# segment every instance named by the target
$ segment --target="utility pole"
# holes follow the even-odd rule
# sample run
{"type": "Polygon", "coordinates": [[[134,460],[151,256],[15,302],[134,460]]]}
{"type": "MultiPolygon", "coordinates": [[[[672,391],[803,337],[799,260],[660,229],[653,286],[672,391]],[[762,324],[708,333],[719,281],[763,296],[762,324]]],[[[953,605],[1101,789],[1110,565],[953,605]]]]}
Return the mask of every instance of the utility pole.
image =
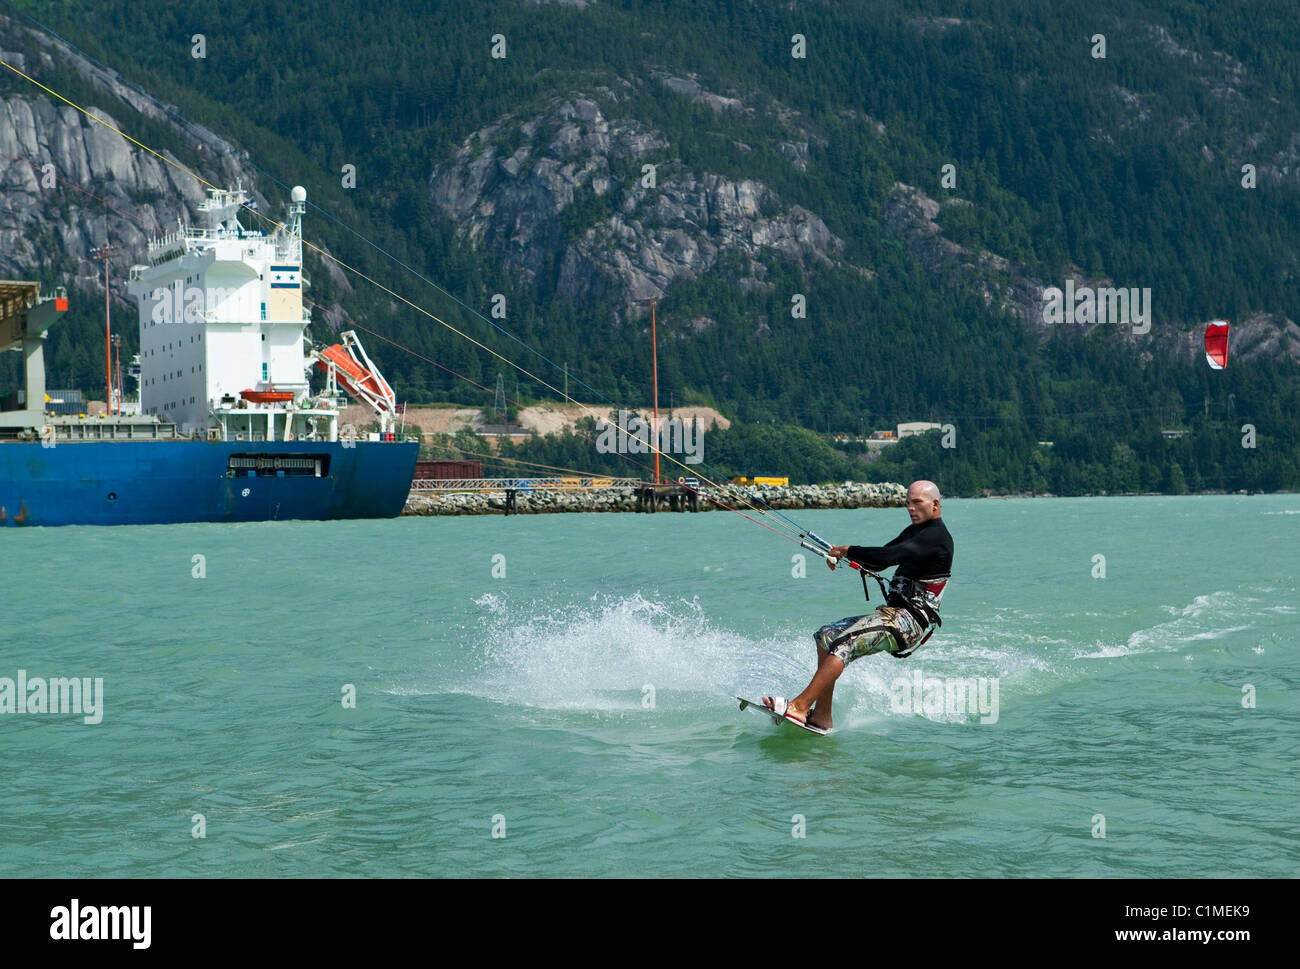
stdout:
{"type": "Polygon", "coordinates": [[[655,446],[655,483],[659,484],[661,480],[660,471],[660,446],[662,442],[658,435],[660,425],[659,420],[657,370],[657,341],[655,312],[657,300],[651,299],[652,319],[652,347],[654,394],[654,426],[656,439],[655,446]]]}
{"type": "Polygon", "coordinates": [[[114,406],[115,412],[120,414],[122,409],[122,375],[120,357],[120,350],[121,338],[120,334],[113,334],[112,339],[112,343],[114,348],[115,366],[115,389],[114,406]]]}
{"type": "Polygon", "coordinates": [[[499,371],[497,384],[494,398],[493,411],[493,423],[499,424],[503,422],[501,418],[506,408],[505,402],[504,381],[504,374],[499,371]]]}
{"type": "Polygon", "coordinates": [[[112,414],[113,394],[111,336],[110,302],[109,279],[109,261],[116,252],[115,247],[106,244],[92,252],[92,258],[104,262],[105,290],[106,348],[106,406],[112,414]]]}
{"type": "Polygon", "coordinates": [[[658,392],[657,371],[657,347],[656,310],[657,296],[637,301],[650,304],[652,319],[652,340],[654,420],[652,438],[655,455],[655,484],[659,484],[661,480],[660,473],[660,445],[662,441],[659,437],[658,392]]]}

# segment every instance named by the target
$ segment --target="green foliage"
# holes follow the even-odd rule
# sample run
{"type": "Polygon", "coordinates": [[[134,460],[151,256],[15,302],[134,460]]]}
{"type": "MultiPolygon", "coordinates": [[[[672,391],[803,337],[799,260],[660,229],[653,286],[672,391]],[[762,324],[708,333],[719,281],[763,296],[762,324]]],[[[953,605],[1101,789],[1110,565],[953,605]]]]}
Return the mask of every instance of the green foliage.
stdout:
{"type": "Polygon", "coordinates": [[[465,457],[454,449],[451,435],[435,433],[426,436],[422,439],[419,457],[423,459],[459,460],[465,457]]]}
{"type": "Polygon", "coordinates": [[[860,462],[834,451],[822,437],[806,429],[791,425],[734,423],[728,430],[707,432],[705,436],[705,462],[723,478],[765,476],[789,477],[792,485],[835,482],[862,476],[860,462]]]}
{"type": "MultiPolygon", "coordinates": [[[[1237,321],[1263,310],[1300,320],[1300,202],[1293,180],[1242,189],[1240,165],[1284,159],[1300,123],[1300,24],[1286,6],[1060,0],[1046,17],[1035,0],[960,4],[958,26],[925,25],[915,0],[785,5],[616,0],[583,8],[498,1],[431,5],[413,0],[366,6],[335,0],[223,6],[218,22],[199,0],[163,4],[14,0],[89,53],[248,152],[254,161],[442,288],[433,290],[315,210],[306,217],[311,240],[559,388],[567,362],[573,396],[641,408],[651,399],[648,317],[618,323],[625,309],[613,297],[572,306],[555,293],[563,251],[548,252],[535,285],[513,277],[435,218],[429,194],[430,166],[449,162],[470,133],[497,122],[496,148],[522,145],[519,125],[576,93],[597,96],[607,117],[628,117],[665,138],[658,176],[706,172],[765,184],[764,212],[797,204],[817,214],[844,243],[843,267],[817,270],[772,259],[754,287],[746,260],[724,258],[710,271],[671,287],[658,306],[660,390],[680,403],[712,404],[738,422],[706,437],[706,463],[740,475],[768,471],[800,480],[933,478],[947,494],[1300,488],[1300,369],[1287,357],[1240,358],[1213,375],[1195,359],[1062,328],[1045,342],[966,283],[936,281],[884,223],[882,207],[895,182],[918,186],[943,204],[936,221],[956,243],[994,251],[1049,284],[1074,269],[1154,291],[1153,337],[1221,315],[1237,321]],[[901,442],[870,462],[832,450],[817,434],[863,434],[917,419],[953,425],[955,447],[933,434],[901,442]],[[660,70],[744,101],[745,110],[716,112],[669,90],[655,76],[660,70]],[[557,364],[552,368],[485,320],[493,293],[508,297],[507,330],[557,364]],[[778,148],[785,141],[807,141],[809,165],[800,172],[778,148]],[[1090,58],[1088,37],[1104,28],[1110,46],[1106,60],[1090,58]],[[1153,37],[1158,28],[1199,58],[1166,52],[1153,37]],[[190,57],[190,36],[206,33],[208,58],[190,57]],[[790,58],[791,34],[807,36],[808,58],[790,58]],[[491,36],[506,35],[508,57],[489,58],[491,36]],[[340,186],[342,165],[357,165],[357,189],[340,186]],[[793,293],[807,296],[807,319],[791,317],[793,293]],[[1241,447],[1243,423],[1259,429],[1256,448],[1241,447]],[[955,166],[956,187],[940,184],[944,165],[955,166]]],[[[420,354],[368,339],[367,348],[404,400],[491,407],[496,372],[505,370],[509,398],[559,396],[364,281],[348,296],[320,269],[311,272],[314,301],[342,300],[351,318],[420,354]]],[[[592,429],[501,451],[592,472],[644,474],[648,456],[599,454],[592,429]]],[[[80,309],[50,342],[50,368],[93,395],[97,376],[93,311],[80,309]]],[[[603,196],[582,188],[561,215],[561,245],[609,218],[638,172],[630,165],[603,196]]],[[[164,124],[121,108],[122,124],[208,173],[212,166],[179,146],[164,124]]],[[[73,70],[41,78],[89,105],[106,100],[73,70]]],[[[13,385],[14,354],[0,363],[0,384],[13,385]]],[[[0,75],[0,92],[31,94],[0,75]]]]}
{"type": "Polygon", "coordinates": [[[569,242],[582,236],[588,229],[605,221],[615,208],[609,192],[597,194],[590,187],[582,186],[576,190],[573,202],[561,212],[561,222],[565,231],[565,241],[569,242]]]}

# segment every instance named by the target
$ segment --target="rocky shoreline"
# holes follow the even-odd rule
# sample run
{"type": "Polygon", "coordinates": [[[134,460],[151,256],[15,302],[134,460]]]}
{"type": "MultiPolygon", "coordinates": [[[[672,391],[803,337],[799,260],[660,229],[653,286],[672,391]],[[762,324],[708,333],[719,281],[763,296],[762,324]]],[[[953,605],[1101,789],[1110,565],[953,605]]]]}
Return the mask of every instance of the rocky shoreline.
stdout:
{"type": "MultiPolygon", "coordinates": [[[[844,483],[839,485],[757,486],[745,490],[756,495],[771,508],[783,510],[794,509],[903,507],[906,500],[906,486],[894,483],[844,483]]],[[[518,491],[512,514],[577,513],[588,512],[633,512],[637,510],[637,490],[630,487],[574,492],[518,491]]],[[[401,514],[415,516],[506,514],[506,496],[504,492],[460,493],[442,494],[412,491],[401,514]]],[[[710,496],[733,507],[737,506],[737,494],[707,487],[700,489],[697,511],[724,510],[710,496]]],[[[667,505],[659,505],[657,512],[669,512],[667,505]]]]}

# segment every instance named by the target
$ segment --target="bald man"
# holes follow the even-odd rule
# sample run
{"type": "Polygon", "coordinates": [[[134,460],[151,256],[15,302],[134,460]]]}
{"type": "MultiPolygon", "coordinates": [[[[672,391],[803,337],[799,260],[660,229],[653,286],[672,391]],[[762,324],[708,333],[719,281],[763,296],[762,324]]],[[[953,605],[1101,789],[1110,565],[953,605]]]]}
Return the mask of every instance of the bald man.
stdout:
{"type": "Polygon", "coordinates": [[[872,572],[898,565],[890,584],[887,602],[868,615],[851,617],[824,626],[814,634],[818,652],[818,668],[808,687],[793,700],[763,696],[764,706],[796,722],[824,730],[831,728],[834,684],[849,662],[883,650],[900,659],[912,654],[940,623],[938,611],[953,559],[953,540],[941,518],[939,489],[930,481],[915,481],[909,487],[906,505],[912,524],[882,547],[834,546],[826,556],[832,571],[845,556],[872,572]]]}

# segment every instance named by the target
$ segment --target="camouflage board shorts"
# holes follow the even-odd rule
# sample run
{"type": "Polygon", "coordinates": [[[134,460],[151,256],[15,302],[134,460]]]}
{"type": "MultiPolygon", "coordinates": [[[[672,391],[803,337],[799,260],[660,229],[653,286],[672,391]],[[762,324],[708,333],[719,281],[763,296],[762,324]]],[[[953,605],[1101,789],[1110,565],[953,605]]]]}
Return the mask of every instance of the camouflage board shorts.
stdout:
{"type": "Polygon", "coordinates": [[[893,654],[908,653],[921,643],[930,628],[919,622],[907,608],[881,605],[872,614],[847,618],[823,626],[814,634],[818,647],[841,659],[846,665],[860,657],[883,651],[893,654]]]}

